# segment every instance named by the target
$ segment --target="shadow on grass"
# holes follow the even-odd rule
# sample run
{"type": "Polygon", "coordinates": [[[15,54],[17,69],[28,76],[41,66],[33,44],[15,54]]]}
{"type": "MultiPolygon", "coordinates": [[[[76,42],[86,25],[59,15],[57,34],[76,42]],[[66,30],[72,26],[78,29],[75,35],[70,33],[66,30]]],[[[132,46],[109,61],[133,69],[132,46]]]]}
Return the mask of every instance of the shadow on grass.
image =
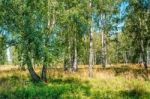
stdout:
{"type": "Polygon", "coordinates": [[[92,99],[149,99],[150,97],[150,93],[143,91],[141,91],[141,92],[135,89],[131,90],[127,91],[129,90],[122,91],[113,91],[109,90],[105,91],[97,91],[93,92],[93,94],[92,97],[91,95],[92,99]]]}
{"type": "Polygon", "coordinates": [[[147,92],[143,90],[139,90],[133,89],[131,90],[121,91],[120,94],[123,98],[124,96],[124,99],[149,99],[150,97],[150,93],[147,92]]]}

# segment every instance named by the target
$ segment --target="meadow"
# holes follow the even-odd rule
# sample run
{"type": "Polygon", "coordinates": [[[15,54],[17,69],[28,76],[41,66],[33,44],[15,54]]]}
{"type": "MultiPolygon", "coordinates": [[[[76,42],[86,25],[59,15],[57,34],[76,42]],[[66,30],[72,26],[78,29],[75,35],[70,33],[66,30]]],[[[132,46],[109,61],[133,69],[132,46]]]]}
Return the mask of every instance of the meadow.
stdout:
{"type": "MultiPolygon", "coordinates": [[[[119,67],[115,66],[117,67],[111,67],[103,69],[101,68],[97,68],[93,69],[93,78],[89,78],[87,73],[87,69],[85,68],[81,68],[76,72],[67,71],[63,71],[63,69],[59,68],[48,69],[48,81],[46,82],[36,83],[32,82],[28,73],[28,71],[19,69],[13,69],[0,71],[0,99],[150,99],[150,82],[149,77],[150,73],[149,69],[148,72],[142,69],[138,68],[132,68],[128,66],[119,67]]],[[[39,69],[36,69],[36,73],[41,74],[40,73],[39,69]]]]}

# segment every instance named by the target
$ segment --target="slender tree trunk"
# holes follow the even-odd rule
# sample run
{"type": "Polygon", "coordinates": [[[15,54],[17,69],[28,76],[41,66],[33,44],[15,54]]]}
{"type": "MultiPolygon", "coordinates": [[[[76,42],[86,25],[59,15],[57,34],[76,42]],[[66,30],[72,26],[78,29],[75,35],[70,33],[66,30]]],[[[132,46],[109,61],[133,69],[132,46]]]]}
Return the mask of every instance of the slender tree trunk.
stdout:
{"type": "MultiPolygon", "coordinates": [[[[147,53],[145,48],[144,47],[144,42],[142,37],[141,39],[140,41],[141,51],[143,62],[144,67],[147,71],[148,66],[147,65],[147,53]]],[[[141,29],[142,27],[142,20],[143,19],[139,18],[139,25],[141,29]]],[[[141,38],[142,36],[141,32],[140,35],[141,38]]]]}
{"type": "Polygon", "coordinates": [[[26,59],[27,64],[27,68],[30,74],[33,81],[37,82],[41,81],[40,77],[37,75],[33,68],[31,60],[28,55],[28,53],[26,59]]]}
{"type": "Polygon", "coordinates": [[[105,68],[107,63],[107,46],[106,39],[107,41],[106,36],[106,13],[105,13],[101,15],[101,21],[103,25],[102,30],[102,67],[105,68]]]}
{"type": "Polygon", "coordinates": [[[91,30],[90,35],[90,43],[89,56],[89,77],[92,77],[93,76],[92,72],[93,64],[93,34],[91,30]]]}
{"type": "Polygon", "coordinates": [[[64,63],[64,71],[68,70],[70,67],[72,63],[71,54],[70,56],[71,51],[70,53],[71,49],[71,45],[68,34],[66,37],[66,39],[67,49],[65,50],[64,63]]]}
{"type": "Polygon", "coordinates": [[[64,61],[64,71],[67,71],[68,69],[68,60],[65,56],[64,61]]]}
{"type": "Polygon", "coordinates": [[[147,69],[148,68],[147,63],[147,53],[144,47],[144,44],[142,39],[141,41],[141,45],[140,43],[141,47],[141,50],[143,62],[144,68],[147,69]]]}
{"type": "Polygon", "coordinates": [[[47,66],[45,65],[44,64],[42,68],[41,79],[46,82],[47,82],[47,77],[46,76],[47,70],[47,66]]]}
{"type": "Polygon", "coordinates": [[[77,51],[76,42],[76,38],[75,38],[73,50],[73,58],[72,71],[77,71],[77,51]]]}
{"type": "Polygon", "coordinates": [[[102,67],[105,68],[106,66],[107,61],[106,58],[107,53],[106,42],[106,36],[104,30],[102,33],[102,67]]]}
{"type": "Polygon", "coordinates": [[[128,63],[128,58],[127,53],[128,52],[124,51],[123,56],[124,56],[125,64],[126,66],[128,63]]]}
{"type": "MultiPolygon", "coordinates": [[[[93,71],[92,71],[92,68],[93,68],[93,31],[92,31],[92,24],[91,24],[91,27],[90,26],[89,71],[88,71],[89,72],[89,77],[93,77],[93,71]]],[[[90,4],[89,5],[90,5],[90,10],[92,8],[92,0],[90,0],[90,4]]],[[[91,14],[91,17],[90,20],[92,21],[92,14],[91,14]]],[[[91,22],[91,23],[93,23],[91,22]]]]}
{"type": "Polygon", "coordinates": [[[12,50],[11,51],[12,47],[8,47],[6,51],[7,56],[7,60],[8,64],[12,64],[13,61],[12,50]]]}
{"type": "Polygon", "coordinates": [[[46,59],[44,59],[42,70],[41,75],[41,79],[46,82],[47,82],[47,75],[46,77],[47,72],[47,68],[46,59]]]}

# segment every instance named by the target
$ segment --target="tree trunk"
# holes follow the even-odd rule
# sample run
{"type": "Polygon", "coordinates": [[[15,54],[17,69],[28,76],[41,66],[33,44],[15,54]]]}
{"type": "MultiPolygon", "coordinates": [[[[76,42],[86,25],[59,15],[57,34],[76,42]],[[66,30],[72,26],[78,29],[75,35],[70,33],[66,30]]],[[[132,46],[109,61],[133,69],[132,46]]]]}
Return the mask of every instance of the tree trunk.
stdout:
{"type": "Polygon", "coordinates": [[[128,63],[128,58],[127,53],[128,52],[124,51],[123,56],[124,56],[125,64],[126,66],[128,63]]]}
{"type": "Polygon", "coordinates": [[[107,45],[106,40],[106,13],[105,13],[101,15],[101,24],[103,25],[102,28],[102,67],[105,68],[107,63],[107,47],[106,43],[107,45]]]}
{"type": "Polygon", "coordinates": [[[70,53],[71,49],[71,46],[70,41],[68,35],[66,37],[66,42],[65,42],[67,45],[67,47],[65,51],[64,62],[64,71],[68,70],[71,66],[71,62],[72,64],[71,59],[72,61],[70,53]]]}
{"type": "Polygon", "coordinates": [[[46,77],[47,71],[47,67],[45,59],[44,61],[41,74],[41,79],[46,82],[47,82],[47,75],[46,77]]]}
{"type": "MultiPolygon", "coordinates": [[[[90,42],[89,55],[89,72],[88,70],[89,74],[89,77],[93,77],[93,71],[92,73],[93,63],[93,36],[92,25],[91,23],[90,32],[90,42]]],[[[89,3],[90,6],[90,10],[92,7],[92,0],[90,0],[90,5],[89,3]]],[[[89,19],[92,20],[92,17],[89,19]]]]}
{"type": "Polygon", "coordinates": [[[147,71],[148,66],[147,65],[147,53],[144,47],[144,44],[142,39],[141,41],[141,45],[140,43],[141,47],[141,50],[143,62],[144,67],[147,71]]]}
{"type": "Polygon", "coordinates": [[[106,53],[107,55],[106,51],[107,53],[106,42],[106,36],[103,30],[102,35],[102,67],[105,68],[106,66],[107,61],[106,58],[106,53]]]}
{"type": "MultiPolygon", "coordinates": [[[[66,58],[64,58],[64,71],[67,71],[68,69],[68,59],[66,58]]],[[[66,56],[65,55],[65,57],[66,57],[66,56]]]]}
{"type": "Polygon", "coordinates": [[[73,54],[73,58],[72,71],[77,71],[77,52],[76,41],[76,39],[74,43],[73,54]]]}
{"type": "MultiPolygon", "coordinates": [[[[145,48],[144,47],[144,43],[143,36],[140,31],[140,38],[141,36],[140,43],[141,51],[143,62],[144,67],[147,71],[148,66],[147,65],[147,53],[145,48]]],[[[143,19],[139,18],[139,25],[141,29],[142,27],[142,20],[143,19]]],[[[145,45],[147,45],[146,43],[145,45]]]]}
{"type": "Polygon", "coordinates": [[[27,68],[30,74],[33,81],[37,82],[41,81],[40,77],[37,75],[33,68],[31,60],[27,54],[26,60],[27,64],[27,68]]]}
{"type": "Polygon", "coordinates": [[[12,64],[13,60],[12,62],[13,59],[12,58],[12,49],[11,51],[12,47],[8,47],[6,51],[7,59],[8,64],[12,64]]]}
{"type": "Polygon", "coordinates": [[[93,34],[91,30],[90,35],[90,43],[89,56],[89,77],[92,77],[93,76],[92,72],[93,64],[93,34]]]}

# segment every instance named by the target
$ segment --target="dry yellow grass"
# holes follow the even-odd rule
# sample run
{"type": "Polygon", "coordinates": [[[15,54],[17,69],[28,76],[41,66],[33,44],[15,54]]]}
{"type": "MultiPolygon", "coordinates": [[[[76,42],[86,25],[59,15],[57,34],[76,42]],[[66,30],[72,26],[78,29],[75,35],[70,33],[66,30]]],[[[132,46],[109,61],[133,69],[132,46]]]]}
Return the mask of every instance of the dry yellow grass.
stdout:
{"type": "MultiPolygon", "coordinates": [[[[48,80],[46,84],[39,86],[32,84],[32,83],[29,79],[29,75],[28,70],[23,71],[19,69],[9,70],[0,71],[0,92],[3,93],[3,97],[7,94],[7,97],[12,96],[8,94],[13,92],[14,97],[19,97],[17,96],[17,92],[19,93],[22,99],[22,95],[27,95],[30,94],[29,98],[30,97],[32,98],[36,96],[41,96],[45,97],[45,95],[49,94],[50,96],[57,93],[56,97],[60,95],[60,92],[62,97],[61,99],[68,99],[65,97],[74,97],[72,98],[70,99],[79,99],[78,97],[74,98],[75,96],[79,96],[80,98],[81,99],[104,99],[102,98],[109,99],[123,99],[125,98],[123,97],[128,97],[124,99],[129,99],[132,97],[131,99],[147,99],[147,97],[150,97],[150,88],[149,90],[150,84],[148,79],[150,76],[150,71],[146,72],[145,71],[144,69],[138,68],[132,68],[129,66],[118,66],[109,67],[104,69],[102,68],[98,68],[99,66],[98,67],[93,69],[93,78],[89,78],[88,75],[88,70],[87,66],[83,65],[83,67],[79,68],[77,72],[72,72],[71,70],[65,71],[61,68],[48,68],[47,74],[48,80]],[[17,88],[21,88],[20,89],[19,91],[16,92],[17,88]],[[65,89],[68,93],[63,93],[65,89]],[[9,93],[4,92],[10,90],[9,93]],[[32,93],[33,93],[35,94],[33,96],[32,93]],[[44,90],[44,93],[40,93],[43,92],[44,90]],[[35,91],[36,88],[36,93],[35,91]],[[15,91],[15,96],[14,94],[15,91]]],[[[41,71],[41,70],[40,66],[34,70],[40,75],[41,71]]]]}
{"type": "MultiPolygon", "coordinates": [[[[144,69],[138,67],[137,64],[127,65],[117,64],[119,65],[113,65],[110,67],[104,68],[106,69],[101,68],[101,66],[99,65],[95,65],[93,69],[93,78],[98,78],[96,79],[100,78],[101,79],[112,78],[116,76],[123,76],[127,78],[137,78],[139,79],[144,78],[145,80],[146,75],[147,75],[148,78],[150,76],[149,72],[146,74],[146,73],[144,69]]],[[[65,71],[64,72],[63,68],[48,68],[47,75],[48,73],[48,77],[53,77],[57,76],[70,77],[74,76],[80,78],[87,78],[88,76],[88,65],[79,65],[80,69],[79,67],[78,72],[72,72],[71,70],[65,71]]],[[[27,69],[26,71],[22,71],[19,66],[3,65],[4,66],[0,66],[0,76],[9,75],[14,73],[23,74],[28,74],[28,73],[27,69]]],[[[36,69],[35,67],[35,70],[39,75],[41,71],[41,67],[37,67],[36,69]]]]}
{"type": "Polygon", "coordinates": [[[19,66],[18,65],[14,66],[16,65],[0,65],[0,71],[1,71],[14,70],[19,68],[19,66]]]}

